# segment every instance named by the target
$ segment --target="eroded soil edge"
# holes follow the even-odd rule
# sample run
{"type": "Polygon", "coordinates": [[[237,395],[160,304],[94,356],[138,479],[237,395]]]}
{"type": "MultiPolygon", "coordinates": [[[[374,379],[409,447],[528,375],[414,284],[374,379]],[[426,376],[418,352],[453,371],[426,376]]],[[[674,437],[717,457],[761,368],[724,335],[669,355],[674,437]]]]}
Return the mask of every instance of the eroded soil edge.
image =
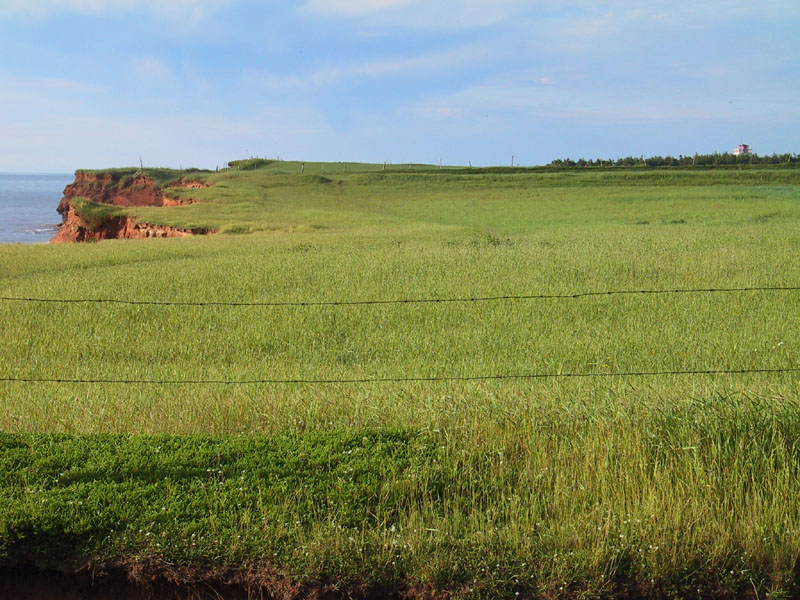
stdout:
{"type": "Polygon", "coordinates": [[[112,174],[77,171],[74,182],[66,187],[57,209],[62,217],[62,223],[50,243],[89,242],[110,239],[134,239],[176,237],[213,234],[217,231],[201,228],[183,228],[142,222],[134,215],[110,215],[97,222],[90,222],[77,213],[71,202],[77,198],[86,198],[98,204],[123,207],[154,207],[177,206],[193,203],[192,198],[178,198],[168,192],[170,188],[196,189],[210,187],[203,181],[179,179],[168,184],[164,187],[159,187],[148,177],[142,174],[116,181],[112,174]]]}
{"type": "Polygon", "coordinates": [[[207,600],[324,600],[376,600],[383,599],[406,600],[449,600],[453,594],[422,588],[394,589],[355,585],[341,586],[320,583],[301,585],[267,568],[249,568],[241,570],[219,569],[174,568],[165,563],[160,565],[136,564],[126,566],[82,568],[76,570],[28,564],[0,566],[0,599],[31,600],[207,600]]]}

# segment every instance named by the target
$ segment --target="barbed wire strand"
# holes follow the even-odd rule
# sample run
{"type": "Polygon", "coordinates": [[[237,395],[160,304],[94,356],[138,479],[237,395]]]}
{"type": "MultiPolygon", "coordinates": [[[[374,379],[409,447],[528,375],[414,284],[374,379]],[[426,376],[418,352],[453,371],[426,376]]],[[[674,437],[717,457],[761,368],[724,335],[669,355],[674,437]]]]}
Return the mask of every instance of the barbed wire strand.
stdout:
{"type": "Polygon", "coordinates": [[[530,294],[437,298],[376,299],[370,300],[304,301],[256,301],[252,302],[224,301],[180,301],[136,300],[105,298],[77,298],[71,299],[0,296],[0,301],[19,302],[76,304],[81,303],[162,306],[174,306],[201,307],[206,306],[229,307],[296,307],[319,306],[352,306],[398,304],[455,303],[549,299],[574,299],[592,297],[622,295],[650,295],[712,293],[732,293],[778,291],[799,291],[800,286],[758,286],[754,287],[655,289],[594,291],[560,294],[530,294]]]}
{"type": "Polygon", "coordinates": [[[387,377],[330,379],[283,379],[211,380],[121,379],[42,378],[38,377],[0,377],[0,382],[78,384],[114,384],[123,385],[132,384],[155,385],[243,385],[280,384],[321,385],[326,384],[399,383],[494,380],[576,378],[629,377],[654,376],[760,374],[792,373],[800,372],[800,367],[780,368],[728,369],[704,369],[641,371],[602,372],[533,373],[521,374],[442,376],[387,377]]]}

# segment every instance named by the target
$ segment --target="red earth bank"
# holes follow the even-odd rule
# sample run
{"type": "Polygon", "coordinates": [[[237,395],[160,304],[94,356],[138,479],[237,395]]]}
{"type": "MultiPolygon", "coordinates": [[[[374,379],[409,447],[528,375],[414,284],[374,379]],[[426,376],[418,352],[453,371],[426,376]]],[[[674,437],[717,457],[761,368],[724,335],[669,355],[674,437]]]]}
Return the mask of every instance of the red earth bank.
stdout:
{"type": "MultiPolygon", "coordinates": [[[[126,207],[177,206],[191,203],[192,199],[179,199],[166,195],[163,189],[156,187],[151,179],[143,175],[138,175],[127,181],[114,183],[109,173],[92,173],[77,171],[74,182],[65,188],[63,197],[56,210],[62,215],[62,224],[56,234],[50,241],[56,243],[95,241],[106,239],[139,239],[155,237],[181,237],[214,233],[214,231],[199,228],[189,229],[143,223],[134,216],[121,216],[109,217],[98,226],[90,226],[71,208],[70,201],[75,198],[84,197],[98,203],[126,207]]],[[[166,187],[194,189],[209,187],[205,182],[179,179],[166,187]]]]}

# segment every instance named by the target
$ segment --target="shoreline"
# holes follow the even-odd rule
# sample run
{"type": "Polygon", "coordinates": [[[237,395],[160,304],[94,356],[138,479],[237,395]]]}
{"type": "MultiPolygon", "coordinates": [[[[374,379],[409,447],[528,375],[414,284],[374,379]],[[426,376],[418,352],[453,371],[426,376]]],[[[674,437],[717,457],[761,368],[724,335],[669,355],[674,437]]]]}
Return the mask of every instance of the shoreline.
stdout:
{"type": "Polygon", "coordinates": [[[0,173],[0,211],[5,216],[0,222],[0,244],[35,244],[48,241],[58,230],[60,219],[55,209],[64,187],[71,181],[72,175],[56,173],[0,173]]]}

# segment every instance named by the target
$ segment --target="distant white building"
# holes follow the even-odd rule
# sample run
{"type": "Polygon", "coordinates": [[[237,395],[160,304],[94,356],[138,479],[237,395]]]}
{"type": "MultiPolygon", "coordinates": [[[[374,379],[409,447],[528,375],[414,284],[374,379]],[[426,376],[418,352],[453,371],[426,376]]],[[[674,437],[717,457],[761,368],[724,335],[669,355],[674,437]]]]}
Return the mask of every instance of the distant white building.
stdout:
{"type": "Polygon", "coordinates": [[[739,144],[735,150],[733,152],[734,155],[747,155],[751,154],[751,150],[749,146],[746,144],[739,144]]]}

